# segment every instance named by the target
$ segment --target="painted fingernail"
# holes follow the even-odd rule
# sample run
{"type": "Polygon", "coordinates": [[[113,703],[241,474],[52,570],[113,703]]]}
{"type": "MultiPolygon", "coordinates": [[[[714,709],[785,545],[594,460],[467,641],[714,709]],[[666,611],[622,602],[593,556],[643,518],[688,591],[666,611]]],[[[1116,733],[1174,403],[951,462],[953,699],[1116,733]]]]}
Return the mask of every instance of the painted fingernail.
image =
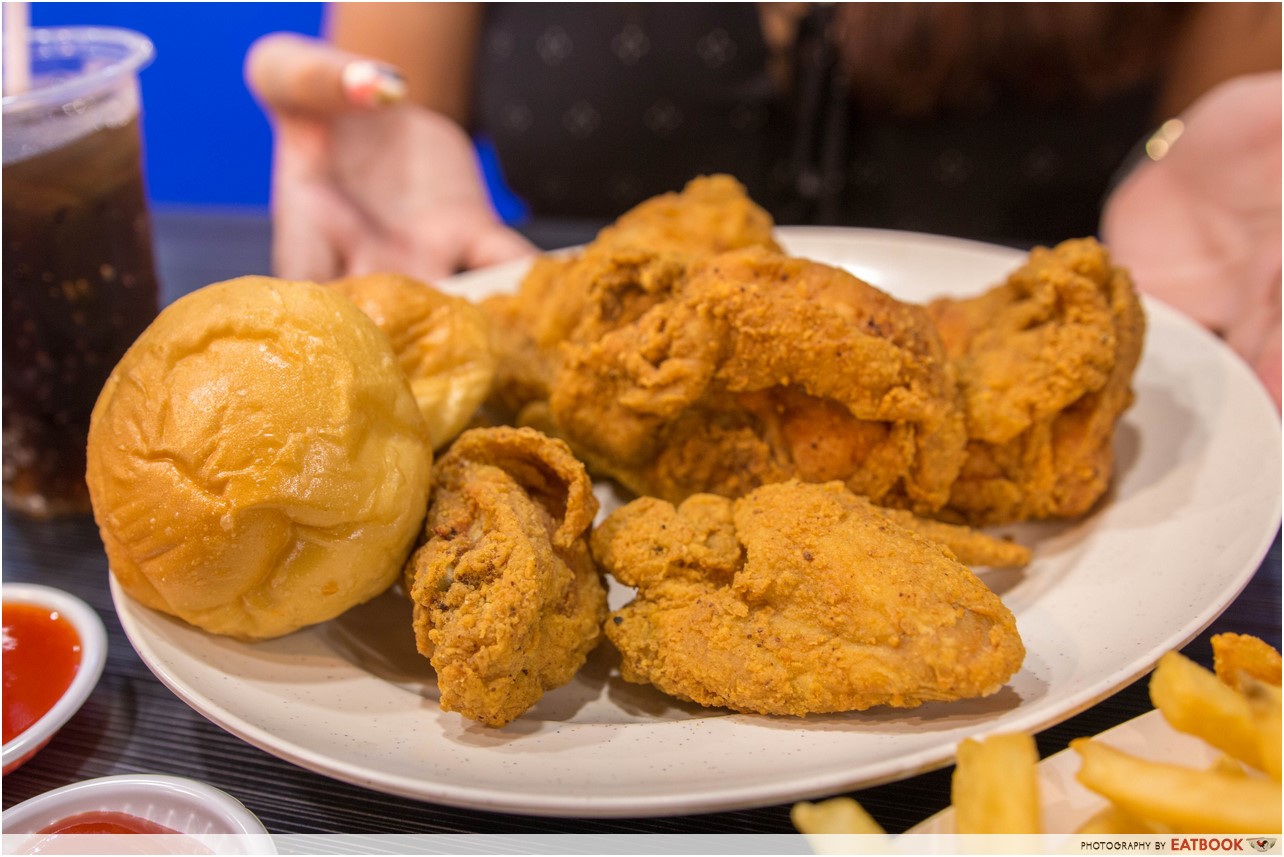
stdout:
{"type": "Polygon", "coordinates": [[[1158,161],[1166,156],[1185,130],[1184,123],[1179,119],[1174,118],[1166,121],[1146,140],[1145,149],[1147,155],[1151,160],[1158,161]]]}
{"type": "Polygon", "coordinates": [[[341,78],[343,90],[349,103],[359,107],[372,108],[392,105],[405,99],[407,91],[405,79],[395,67],[369,60],[357,60],[347,64],[343,69],[341,78]]]}

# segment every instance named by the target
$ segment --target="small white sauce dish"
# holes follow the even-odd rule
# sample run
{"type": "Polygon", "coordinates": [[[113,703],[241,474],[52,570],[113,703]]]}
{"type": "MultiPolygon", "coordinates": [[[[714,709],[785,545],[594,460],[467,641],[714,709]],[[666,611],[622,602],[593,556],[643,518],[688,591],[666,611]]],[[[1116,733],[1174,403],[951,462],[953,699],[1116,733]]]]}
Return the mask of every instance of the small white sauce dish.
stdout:
{"type": "Polygon", "coordinates": [[[3,745],[1,766],[5,775],[35,755],[82,706],[98,682],[105,664],[107,645],[106,630],[96,612],[82,600],[62,590],[36,584],[6,583],[0,590],[4,602],[11,604],[32,604],[55,611],[73,627],[80,641],[80,662],[72,681],[55,704],[30,727],[3,745]]]}
{"type": "Polygon", "coordinates": [[[122,775],[87,780],[44,793],[4,811],[0,821],[4,834],[5,854],[250,854],[275,855],[278,849],[258,818],[228,793],[196,780],[162,775],[122,775]],[[83,813],[123,813],[169,828],[174,834],[99,834],[37,833],[83,813]]]}

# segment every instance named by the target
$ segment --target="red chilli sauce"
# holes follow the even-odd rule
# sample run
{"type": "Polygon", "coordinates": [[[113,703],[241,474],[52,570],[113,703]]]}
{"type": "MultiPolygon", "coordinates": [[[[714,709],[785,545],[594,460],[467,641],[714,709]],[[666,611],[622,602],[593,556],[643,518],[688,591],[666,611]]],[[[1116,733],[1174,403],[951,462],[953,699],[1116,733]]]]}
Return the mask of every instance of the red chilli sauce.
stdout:
{"type": "Polygon", "coordinates": [[[55,610],[34,604],[3,603],[3,740],[6,744],[32,726],[54,706],[70,686],[81,662],[82,652],[81,640],[71,623],[55,610]]]}
{"type": "Polygon", "coordinates": [[[38,831],[39,834],[179,834],[179,832],[146,819],[123,812],[113,811],[90,811],[77,814],[53,823],[38,831]]]}

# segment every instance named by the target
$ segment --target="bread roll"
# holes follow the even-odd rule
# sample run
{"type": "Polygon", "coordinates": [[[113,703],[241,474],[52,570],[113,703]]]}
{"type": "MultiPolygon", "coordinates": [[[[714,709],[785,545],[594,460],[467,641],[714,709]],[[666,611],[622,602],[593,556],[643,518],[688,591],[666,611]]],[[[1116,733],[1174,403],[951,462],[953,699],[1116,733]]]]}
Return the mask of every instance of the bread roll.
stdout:
{"type": "Polygon", "coordinates": [[[341,279],[326,284],[354,302],[388,336],[429,429],[433,447],[438,450],[456,437],[467,425],[488,394],[498,361],[491,347],[489,322],[481,310],[462,297],[448,295],[428,284],[400,274],[378,273],[341,279]]]}
{"type": "Polygon", "coordinates": [[[90,421],[87,478],[95,515],[115,578],[136,600],[212,632],[250,639],[274,637],[331,618],[383,591],[397,579],[426,511],[432,456],[426,426],[386,337],[353,303],[321,285],[246,277],[202,288],[167,307],[122,358],[102,390],[90,421]]]}

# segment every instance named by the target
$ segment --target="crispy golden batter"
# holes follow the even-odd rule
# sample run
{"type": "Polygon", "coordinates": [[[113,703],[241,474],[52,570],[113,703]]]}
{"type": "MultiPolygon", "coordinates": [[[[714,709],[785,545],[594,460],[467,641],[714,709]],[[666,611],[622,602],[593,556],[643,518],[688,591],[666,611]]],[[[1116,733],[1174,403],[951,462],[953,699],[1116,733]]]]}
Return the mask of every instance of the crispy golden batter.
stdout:
{"type": "Polygon", "coordinates": [[[461,297],[450,296],[425,283],[400,274],[373,274],[332,281],[327,285],[352,301],[388,336],[429,428],[432,446],[439,449],[462,431],[487,395],[498,363],[491,345],[490,324],[480,309],[461,297]]]}
{"type": "Polygon", "coordinates": [[[560,360],[560,346],[581,328],[607,326],[626,322],[668,295],[686,268],[680,257],[642,249],[600,249],[591,247],[577,257],[541,257],[535,261],[516,295],[495,295],[481,303],[496,330],[499,367],[491,398],[504,411],[514,415],[531,403],[546,401],[560,360]]]}
{"type": "Polygon", "coordinates": [[[415,552],[406,568],[406,583],[414,604],[414,627],[418,649],[436,669],[442,707],[489,726],[504,726],[534,704],[544,692],[569,682],[599,639],[607,610],[605,590],[589,553],[586,536],[598,507],[588,475],[564,444],[529,429],[496,428],[470,430],[461,435],[433,469],[435,486],[426,526],[427,542],[415,552]]]}
{"type": "Polygon", "coordinates": [[[1117,419],[1132,402],[1131,378],[1140,357],[1144,335],[1144,314],[1127,271],[1112,264],[1107,250],[1091,238],[1033,250],[1027,262],[998,287],[972,299],[939,299],[928,306],[957,370],[967,409],[968,458],[951,493],[948,511],[974,525],[1083,514],[1106,491],[1113,469],[1112,440],[1117,419]]]}
{"type": "Polygon", "coordinates": [[[983,566],[998,568],[1011,567],[1022,567],[1028,564],[1032,557],[1030,549],[1010,540],[989,535],[965,526],[952,524],[932,519],[919,517],[906,510],[879,507],[880,511],[892,521],[949,549],[961,563],[970,567],[983,566]]]}
{"type": "Polygon", "coordinates": [[[773,221],[768,213],[749,199],[742,185],[729,175],[700,176],[689,182],[680,193],[665,193],[644,201],[602,231],[594,243],[600,248],[648,248],[656,251],[673,253],[691,259],[750,246],[779,249],[772,235],[773,221]]]}
{"type": "Polygon", "coordinates": [[[950,365],[935,329],[923,308],[903,303],[840,269],[752,247],[693,263],[678,291],[631,321],[594,338],[578,337],[566,344],[549,401],[551,421],[583,458],[639,493],[676,501],[699,491],[738,497],[759,486],[795,477],[814,482],[838,479],[877,502],[931,513],[945,503],[964,456],[965,434],[961,404],[950,365]]]}
{"type": "Polygon", "coordinates": [[[758,246],[776,249],[770,216],[746,196],[743,186],[727,175],[694,178],[681,193],[664,194],[645,201],[608,226],[581,253],[541,257],[533,265],[516,294],[493,296],[482,303],[499,335],[500,365],[492,399],[513,415],[532,402],[546,400],[559,359],[558,346],[583,325],[585,337],[633,319],[656,302],[666,297],[690,261],[739,247],[758,246]]]}
{"type": "MultiPolygon", "coordinates": [[[[1037,249],[1002,285],[971,299],[938,299],[925,308],[896,301],[840,269],[781,255],[771,239],[771,221],[731,178],[716,176],[694,181],[680,194],[664,194],[629,211],[579,255],[539,260],[516,296],[495,299],[487,305],[507,345],[493,397],[521,422],[566,439],[582,460],[636,492],[676,502],[699,491],[738,497],[760,485],[796,478],[816,483],[836,479],[879,504],[953,522],[984,525],[1085,514],[1106,490],[1113,471],[1113,429],[1132,399],[1131,382],[1144,338],[1144,315],[1129,277],[1092,238],[1037,249]]],[[[1020,564],[1021,550],[987,542],[977,560],[1020,564]]],[[[962,550],[982,549],[973,533],[962,550]]]]}
{"type": "Polygon", "coordinates": [[[758,713],[800,715],[973,698],[994,693],[1019,669],[1025,653],[1012,614],[988,588],[945,549],[900,526],[838,483],[814,484],[792,481],[764,487],[736,501],[711,495],[695,495],[677,507],[653,498],[639,499],[612,514],[592,536],[593,552],[606,571],[639,590],[635,601],[610,615],[605,632],[622,654],[622,675],[628,681],[652,684],[667,693],[705,705],[758,713]]]}

